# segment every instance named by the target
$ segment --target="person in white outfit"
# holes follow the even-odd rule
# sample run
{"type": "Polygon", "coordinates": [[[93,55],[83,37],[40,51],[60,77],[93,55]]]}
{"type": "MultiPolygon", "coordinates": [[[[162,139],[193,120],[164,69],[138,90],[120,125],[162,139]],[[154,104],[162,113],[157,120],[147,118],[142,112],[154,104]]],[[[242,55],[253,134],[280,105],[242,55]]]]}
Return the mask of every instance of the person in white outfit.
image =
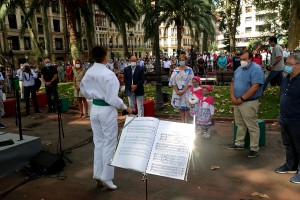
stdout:
{"type": "Polygon", "coordinates": [[[117,120],[118,114],[117,109],[122,109],[131,114],[132,113],[132,109],[126,106],[122,100],[118,96],[120,84],[115,74],[111,70],[107,69],[106,65],[108,61],[108,56],[107,51],[104,47],[96,46],[92,50],[92,56],[95,62],[93,66],[87,71],[80,84],[80,90],[83,96],[84,96],[88,99],[93,99],[93,104],[91,110],[90,117],[93,134],[93,139],[95,147],[94,152],[94,171],[93,178],[97,180],[97,185],[102,182],[104,186],[113,190],[117,188],[112,181],[114,177],[114,167],[109,165],[112,158],[114,149],[117,141],[118,125],[117,120]]]}
{"type": "Polygon", "coordinates": [[[21,74],[19,78],[19,80],[23,81],[24,89],[24,94],[26,105],[26,116],[29,116],[30,112],[30,94],[32,99],[33,100],[36,113],[40,113],[36,95],[35,81],[34,79],[38,78],[37,74],[33,71],[35,70],[30,69],[30,67],[28,63],[24,63],[24,67],[21,74]]]}
{"type": "Polygon", "coordinates": [[[20,66],[20,69],[17,70],[17,75],[19,79],[19,86],[20,88],[21,100],[25,99],[24,98],[24,87],[22,79],[21,81],[20,78],[23,72],[23,69],[24,67],[22,63],[20,66]]]}

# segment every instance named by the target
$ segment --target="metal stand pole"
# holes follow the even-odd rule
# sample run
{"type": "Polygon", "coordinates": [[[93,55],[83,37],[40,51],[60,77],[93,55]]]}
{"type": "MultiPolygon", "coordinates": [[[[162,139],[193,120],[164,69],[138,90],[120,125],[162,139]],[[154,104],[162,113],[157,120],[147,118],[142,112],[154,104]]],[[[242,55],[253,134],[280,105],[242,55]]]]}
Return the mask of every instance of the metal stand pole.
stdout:
{"type": "Polygon", "coordinates": [[[142,181],[145,182],[145,190],[146,200],[148,200],[148,186],[147,181],[148,177],[147,179],[147,175],[145,172],[143,175],[142,181]]]}
{"type": "Polygon", "coordinates": [[[21,115],[20,108],[20,98],[19,91],[17,90],[15,91],[16,95],[16,102],[17,114],[17,118],[19,130],[19,136],[20,140],[23,140],[22,129],[21,115]]]}

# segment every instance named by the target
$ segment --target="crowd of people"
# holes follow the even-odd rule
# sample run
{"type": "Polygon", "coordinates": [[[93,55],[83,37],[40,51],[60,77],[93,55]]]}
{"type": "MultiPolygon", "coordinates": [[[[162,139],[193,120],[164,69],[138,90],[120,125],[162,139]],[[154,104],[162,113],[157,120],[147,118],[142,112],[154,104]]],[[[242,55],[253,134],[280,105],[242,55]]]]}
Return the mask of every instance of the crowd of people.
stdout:
{"type": "MultiPolygon", "coordinates": [[[[276,37],[269,37],[270,47],[266,49],[259,46],[255,51],[245,50],[234,54],[222,53],[218,55],[213,53],[200,53],[194,61],[189,56],[182,54],[177,57],[165,58],[161,60],[161,68],[164,73],[170,76],[169,85],[172,89],[171,105],[180,112],[181,123],[195,123],[196,133],[204,138],[209,139],[212,135],[212,127],[214,123],[214,98],[210,94],[214,88],[210,85],[201,85],[201,76],[209,72],[232,70],[234,73],[230,87],[231,102],[234,107],[234,118],[237,128],[236,141],[228,149],[237,150],[244,149],[245,136],[248,129],[250,135],[250,150],[247,156],[252,159],[259,155],[259,140],[260,130],[257,122],[258,118],[259,100],[267,86],[274,81],[281,86],[280,109],[279,119],[283,143],[286,147],[286,163],[274,171],[278,173],[296,173],[290,180],[294,183],[300,183],[300,127],[298,123],[300,119],[300,54],[290,52],[278,45],[276,37]],[[270,71],[266,77],[265,70],[270,71]]],[[[117,123],[118,109],[130,114],[135,113],[139,118],[144,116],[143,104],[145,91],[144,92],[145,73],[154,73],[154,58],[137,59],[134,55],[127,60],[114,61],[109,59],[107,51],[104,47],[96,46],[91,51],[94,64],[84,63],[80,60],[75,60],[75,66],[69,65],[70,70],[64,67],[62,61],[56,65],[48,58],[44,60],[44,66],[41,71],[41,80],[45,86],[48,104],[48,113],[59,110],[57,89],[58,83],[69,79],[65,78],[71,74],[74,87],[74,95],[78,101],[80,117],[88,117],[88,111],[87,99],[91,99],[93,103],[91,110],[90,117],[95,147],[94,152],[94,178],[99,186],[103,184],[110,189],[118,188],[113,182],[114,174],[114,168],[108,164],[112,156],[113,150],[116,144],[118,127],[117,123]],[[121,92],[128,98],[129,106],[127,107],[120,96],[121,92]]],[[[25,62],[17,73],[20,83],[24,89],[24,96],[20,98],[25,98],[26,106],[26,115],[30,115],[29,97],[33,99],[36,112],[40,112],[36,98],[35,80],[38,76],[37,72],[25,62]]],[[[0,88],[4,86],[5,77],[0,73],[0,88]]],[[[1,117],[4,113],[3,108],[3,101],[0,101],[1,117]]],[[[0,128],[5,126],[0,123],[0,128]]]]}

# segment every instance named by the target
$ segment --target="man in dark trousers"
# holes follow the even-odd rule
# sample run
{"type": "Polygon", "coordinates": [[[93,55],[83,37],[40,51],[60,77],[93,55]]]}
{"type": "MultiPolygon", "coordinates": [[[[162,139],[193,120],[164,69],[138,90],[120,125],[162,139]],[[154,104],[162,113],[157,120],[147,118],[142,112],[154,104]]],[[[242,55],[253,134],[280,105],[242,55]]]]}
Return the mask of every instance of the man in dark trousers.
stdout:
{"type": "Polygon", "coordinates": [[[52,112],[55,111],[55,108],[58,112],[58,101],[57,82],[58,72],[56,68],[52,65],[50,59],[47,58],[44,60],[45,66],[41,71],[41,79],[45,85],[46,94],[47,96],[48,108],[48,112],[52,112]],[[54,97],[54,103],[53,105],[52,96],[54,97]]]}
{"type": "Polygon", "coordinates": [[[124,70],[125,90],[125,95],[128,96],[128,100],[130,108],[136,111],[135,108],[135,102],[137,101],[138,114],[139,118],[144,116],[144,107],[143,103],[144,99],[144,72],[144,68],[136,64],[137,58],[133,55],[130,59],[130,65],[125,68],[124,70]]]}
{"type": "Polygon", "coordinates": [[[284,67],[284,72],[288,75],[282,79],[281,91],[280,100],[280,113],[278,119],[281,127],[281,131],[282,141],[286,149],[286,159],[285,164],[275,169],[275,172],[282,174],[288,173],[292,173],[295,175],[291,177],[290,182],[300,184],[300,124],[299,126],[300,118],[300,53],[296,53],[286,58],[286,64],[284,67]]]}

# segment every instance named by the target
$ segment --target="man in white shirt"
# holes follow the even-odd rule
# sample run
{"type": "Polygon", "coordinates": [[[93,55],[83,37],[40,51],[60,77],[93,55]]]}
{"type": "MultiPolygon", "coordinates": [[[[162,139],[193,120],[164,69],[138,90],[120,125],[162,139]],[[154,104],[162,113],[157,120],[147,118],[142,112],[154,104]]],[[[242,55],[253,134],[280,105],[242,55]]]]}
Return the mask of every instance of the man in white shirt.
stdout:
{"type": "Polygon", "coordinates": [[[267,52],[264,50],[261,52],[262,60],[263,67],[266,67],[267,63],[267,52]]]}
{"type": "Polygon", "coordinates": [[[24,67],[23,64],[20,64],[20,69],[17,70],[17,75],[19,79],[20,92],[21,96],[21,100],[25,99],[24,98],[24,87],[23,82],[24,81],[20,80],[21,75],[23,71],[22,71],[24,67]]]}
{"type": "Polygon", "coordinates": [[[30,69],[30,67],[28,63],[24,63],[23,67],[22,72],[20,75],[19,80],[21,80],[23,82],[24,88],[24,94],[26,105],[26,116],[29,116],[30,112],[30,93],[31,95],[32,100],[33,100],[36,113],[39,113],[39,106],[37,101],[35,85],[35,81],[34,79],[38,78],[37,74],[33,71],[35,70],[30,69]]]}
{"type": "Polygon", "coordinates": [[[163,67],[164,71],[168,74],[170,73],[170,67],[171,63],[169,59],[168,58],[165,58],[164,62],[163,60],[163,67]]]}
{"type": "Polygon", "coordinates": [[[118,96],[120,84],[114,72],[106,68],[106,65],[108,61],[108,56],[107,51],[104,47],[96,46],[92,49],[91,53],[95,63],[86,73],[80,84],[80,92],[88,99],[93,99],[93,105],[91,109],[90,119],[93,132],[93,139],[95,147],[94,152],[94,169],[93,178],[97,180],[97,185],[102,182],[107,187],[112,190],[117,189],[117,186],[113,184],[114,172],[114,167],[109,165],[112,158],[114,149],[117,141],[118,125],[117,120],[118,114],[117,109],[121,109],[125,110],[129,113],[132,113],[132,109],[126,106],[122,100],[118,96]]]}

